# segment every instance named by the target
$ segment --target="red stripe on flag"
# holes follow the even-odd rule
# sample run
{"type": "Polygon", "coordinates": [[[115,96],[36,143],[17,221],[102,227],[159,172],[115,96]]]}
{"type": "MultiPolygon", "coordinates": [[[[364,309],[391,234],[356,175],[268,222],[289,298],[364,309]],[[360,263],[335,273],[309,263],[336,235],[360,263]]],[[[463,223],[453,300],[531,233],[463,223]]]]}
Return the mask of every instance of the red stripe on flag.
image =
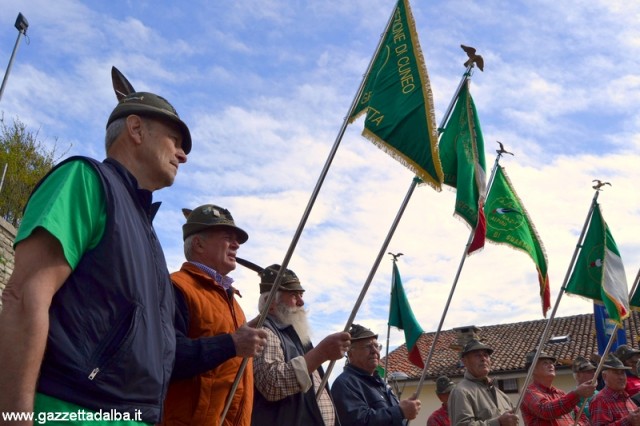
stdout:
{"type": "Polygon", "coordinates": [[[408,352],[408,358],[410,362],[411,362],[418,367],[422,369],[424,369],[424,365],[417,343],[412,350],[408,352]]]}
{"type": "Polygon", "coordinates": [[[486,230],[486,220],[483,207],[478,210],[478,222],[476,226],[474,235],[471,243],[468,250],[467,254],[471,254],[475,251],[480,249],[484,247],[485,242],[486,230]]]}

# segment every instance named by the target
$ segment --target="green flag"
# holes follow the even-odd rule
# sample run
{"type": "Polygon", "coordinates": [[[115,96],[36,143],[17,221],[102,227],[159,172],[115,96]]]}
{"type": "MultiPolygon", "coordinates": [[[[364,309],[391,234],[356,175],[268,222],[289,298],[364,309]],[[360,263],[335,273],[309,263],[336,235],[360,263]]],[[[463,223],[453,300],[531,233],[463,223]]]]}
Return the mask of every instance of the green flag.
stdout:
{"type": "Polygon", "coordinates": [[[486,223],[483,211],[484,200],[486,193],[486,170],[483,138],[474,102],[469,91],[469,79],[461,88],[453,111],[440,138],[439,147],[439,152],[444,175],[444,184],[456,188],[456,197],[455,214],[463,219],[475,232],[468,251],[469,254],[483,247],[485,239],[486,223]]]}
{"type": "Polygon", "coordinates": [[[410,306],[406,295],[404,291],[399,271],[395,262],[393,264],[393,278],[389,320],[389,325],[404,330],[405,338],[408,354],[408,359],[415,365],[424,369],[424,365],[417,343],[418,339],[422,335],[423,330],[415,318],[410,306]]]}
{"type": "Polygon", "coordinates": [[[549,280],[547,272],[547,260],[543,245],[521,201],[515,191],[503,168],[499,165],[496,170],[495,177],[488,194],[485,206],[485,212],[487,223],[486,239],[501,244],[509,245],[515,249],[520,250],[528,254],[534,262],[537,270],[543,314],[544,316],[550,307],[550,297],[549,280]]]}
{"type": "Polygon", "coordinates": [[[601,214],[599,204],[596,202],[591,218],[589,226],[571,276],[566,287],[566,292],[602,302],[606,308],[609,318],[622,327],[622,321],[629,316],[629,303],[628,288],[623,264],[615,242],[609,229],[601,214]]]}
{"type": "Polygon", "coordinates": [[[442,170],[437,150],[437,135],[432,94],[426,67],[420,47],[411,10],[407,0],[399,0],[387,31],[365,81],[365,86],[349,119],[352,123],[357,117],[366,112],[365,124],[363,134],[369,140],[406,166],[424,182],[439,190],[442,182],[442,170]]]}

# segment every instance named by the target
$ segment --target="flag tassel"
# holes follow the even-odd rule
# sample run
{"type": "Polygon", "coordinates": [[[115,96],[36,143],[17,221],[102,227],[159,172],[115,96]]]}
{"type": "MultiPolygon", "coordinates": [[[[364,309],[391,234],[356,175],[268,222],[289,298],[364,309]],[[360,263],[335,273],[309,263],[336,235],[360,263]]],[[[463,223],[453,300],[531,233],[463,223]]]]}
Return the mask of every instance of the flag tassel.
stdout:
{"type": "MultiPolygon", "coordinates": [[[[530,365],[535,366],[537,362],[545,342],[548,340],[548,336],[551,328],[551,324],[556,314],[560,302],[563,295],[572,270],[574,266],[585,236],[590,219],[596,206],[599,191],[596,190],[591,203],[590,208],[575,249],[557,298],[551,313],[548,319],[542,334],[534,357],[530,365]]],[[[523,389],[515,406],[514,413],[518,411],[523,400],[526,388],[527,388],[532,378],[533,368],[530,368],[525,379],[522,389],[523,389]]]]}
{"type": "MultiPolygon", "coordinates": [[[[345,326],[344,331],[348,332],[357,312],[368,289],[391,238],[414,190],[420,180],[415,176],[398,212],[395,220],[380,250],[365,284],[364,284],[358,299],[345,326]]],[[[462,87],[471,74],[474,63],[470,63],[467,67],[459,85],[454,95],[452,103],[454,103],[462,87]]],[[[335,361],[331,361],[328,366],[316,394],[317,399],[320,395],[320,390],[326,384],[335,364],[335,361]]],[[[439,128],[442,128],[449,118],[452,110],[452,105],[447,111],[440,124],[439,128]]],[[[395,7],[388,24],[389,25],[392,21],[395,10],[395,7]]]]}

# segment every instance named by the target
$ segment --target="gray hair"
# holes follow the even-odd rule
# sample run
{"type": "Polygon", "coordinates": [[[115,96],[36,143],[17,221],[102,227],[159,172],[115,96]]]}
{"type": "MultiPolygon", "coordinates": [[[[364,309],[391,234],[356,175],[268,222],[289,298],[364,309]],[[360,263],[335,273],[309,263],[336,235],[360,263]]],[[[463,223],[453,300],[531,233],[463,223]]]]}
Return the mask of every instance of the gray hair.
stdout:
{"type": "Polygon", "coordinates": [[[105,140],[105,152],[109,153],[108,152],[117,138],[118,138],[124,129],[126,120],[126,116],[113,121],[106,129],[105,140]]]}
{"type": "Polygon", "coordinates": [[[184,252],[185,258],[188,262],[192,260],[192,246],[194,237],[199,236],[202,234],[196,233],[195,234],[189,235],[184,241],[184,252]]]}
{"type": "MultiPolygon", "coordinates": [[[[258,303],[258,309],[261,313],[265,306],[268,298],[270,294],[270,292],[266,292],[261,294],[260,295],[258,303]]],[[[279,289],[278,291],[275,298],[275,302],[276,304],[280,302],[281,300],[281,292],[279,289]]]]}

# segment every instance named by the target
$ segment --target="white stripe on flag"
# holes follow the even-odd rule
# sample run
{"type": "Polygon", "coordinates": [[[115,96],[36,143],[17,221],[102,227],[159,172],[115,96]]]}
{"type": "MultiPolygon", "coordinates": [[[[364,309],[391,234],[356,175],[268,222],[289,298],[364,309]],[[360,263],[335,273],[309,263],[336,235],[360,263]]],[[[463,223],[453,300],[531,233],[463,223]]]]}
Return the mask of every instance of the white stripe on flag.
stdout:
{"type": "Polygon", "coordinates": [[[607,247],[605,250],[605,255],[603,283],[603,288],[608,295],[615,300],[617,304],[624,306],[627,316],[629,312],[628,288],[622,259],[614,252],[607,247]]]}

